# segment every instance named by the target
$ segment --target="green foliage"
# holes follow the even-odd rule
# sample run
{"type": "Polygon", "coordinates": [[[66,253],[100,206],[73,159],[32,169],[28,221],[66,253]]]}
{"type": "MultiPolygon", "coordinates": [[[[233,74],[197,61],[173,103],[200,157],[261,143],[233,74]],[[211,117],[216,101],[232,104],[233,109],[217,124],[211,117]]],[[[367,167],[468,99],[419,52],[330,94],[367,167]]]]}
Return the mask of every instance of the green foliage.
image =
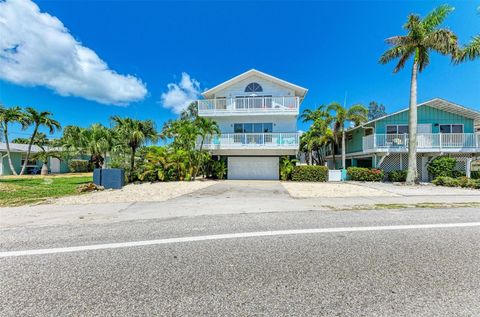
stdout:
{"type": "Polygon", "coordinates": [[[405,182],[406,180],[407,174],[407,170],[397,170],[387,173],[387,177],[390,182],[405,182]]]}
{"type": "Polygon", "coordinates": [[[291,180],[292,174],[295,167],[295,163],[299,161],[295,159],[290,159],[290,157],[286,156],[287,157],[282,157],[280,160],[280,179],[284,181],[291,180]]]}
{"type": "Polygon", "coordinates": [[[76,160],[70,160],[68,164],[69,166],[70,172],[76,173],[89,172],[93,171],[93,167],[90,161],[86,160],[80,160],[74,159],[76,160]]]}
{"type": "Polygon", "coordinates": [[[428,172],[431,174],[434,179],[441,176],[452,177],[456,176],[454,170],[455,172],[456,161],[454,158],[446,156],[441,156],[434,159],[428,163],[427,168],[428,172]]]}
{"type": "Polygon", "coordinates": [[[472,171],[471,174],[471,178],[474,179],[480,179],[480,171],[472,171]]]}
{"type": "Polygon", "coordinates": [[[444,176],[439,176],[432,181],[432,183],[438,186],[455,187],[471,188],[476,189],[480,189],[480,180],[478,179],[472,179],[464,176],[456,178],[444,176]]]}
{"type": "Polygon", "coordinates": [[[225,179],[225,178],[227,174],[227,166],[225,161],[223,160],[219,160],[217,161],[213,161],[212,164],[212,178],[215,179],[225,179]]]}
{"type": "Polygon", "coordinates": [[[300,165],[294,167],[291,177],[292,181],[318,182],[326,182],[328,179],[328,168],[324,166],[312,165],[300,165]]]}
{"type": "Polygon", "coordinates": [[[347,176],[348,176],[350,180],[357,181],[367,181],[365,182],[377,181],[375,182],[382,181],[384,178],[384,174],[383,170],[372,168],[350,167],[348,168],[347,169],[347,176]]]}
{"type": "Polygon", "coordinates": [[[369,121],[372,120],[385,116],[387,114],[385,110],[385,106],[383,104],[379,104],[375,101],[371,101],[369,104],[368,109],[368,119],[369,121]]]}

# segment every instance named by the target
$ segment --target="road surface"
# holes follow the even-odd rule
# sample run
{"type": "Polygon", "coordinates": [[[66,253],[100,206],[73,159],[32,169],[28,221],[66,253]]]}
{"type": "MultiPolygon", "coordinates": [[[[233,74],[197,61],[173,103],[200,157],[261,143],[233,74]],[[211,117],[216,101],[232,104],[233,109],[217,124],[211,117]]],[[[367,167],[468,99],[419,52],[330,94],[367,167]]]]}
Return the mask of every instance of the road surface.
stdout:
{"type": "Polygon", "coordinates": [[[80,315],[85,316],[111,315],[196,316],[232,315],[247,316],[259,315],[274,316],[369,316],[442,315],[471,316],[480,315],[480,210],[473,209],[411,209],[405,210],[288,212],[185,217],[71,226],[55,226],[5,229],[0,231],[0,316],[80,315]]]}

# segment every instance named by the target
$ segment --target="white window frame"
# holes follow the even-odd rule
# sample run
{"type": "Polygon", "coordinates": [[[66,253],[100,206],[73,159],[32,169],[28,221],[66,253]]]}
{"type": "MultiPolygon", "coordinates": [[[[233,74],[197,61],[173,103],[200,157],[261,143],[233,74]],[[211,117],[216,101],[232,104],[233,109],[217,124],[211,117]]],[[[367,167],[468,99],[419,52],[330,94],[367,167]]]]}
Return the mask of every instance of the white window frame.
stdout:
{"type": "Polygon", "coordinates": [[[461,134],[465,133],[464,124],[457,124],[453,123],[453,124],[439,124],[439,133],[448,134],[461,134]],[[462,132],[458,133],[452,133],[454,124],[456,127],[457,126],[461,126],[462,128],[462,132]],[[449,133],[441,132],[441,126],[450,126],[450,131],[449,133]]]}
{"type": "MultiPolygon", "coordinates": [[[[408,125],[406,124],[387,124],[385,127],[385,134],[399,134],[398,132],[398,128],[399,126],[403,126],[407,127],[407,132],[408,130],[408,125]],[[388,133],[388,127],[396,127],[396,133],[388,133]]],[[[409,133],[404,133],[407,134],[409,133]]]]}

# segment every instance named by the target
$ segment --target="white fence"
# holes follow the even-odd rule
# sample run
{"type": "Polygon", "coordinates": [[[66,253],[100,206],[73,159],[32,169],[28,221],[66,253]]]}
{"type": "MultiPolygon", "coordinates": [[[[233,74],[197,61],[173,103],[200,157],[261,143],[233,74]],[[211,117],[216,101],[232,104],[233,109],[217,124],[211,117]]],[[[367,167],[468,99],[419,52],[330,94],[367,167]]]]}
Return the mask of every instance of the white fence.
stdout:
{"type": "Polygon", "coordinates": [[[242,113],[247,112],[289,112],[298,113],[299,107],[299,97],[294,97],[287,96],[283,97],[247,97],[225,98],[198,100],[198,110],[199,114],[226,113],[234,113],[238,112],[242,113]]]}
{"type": "MultiPolygon", "coordinates": [[[[243,148],[241,147],[252,148],[262,147],[277,148],[297,148],[299,144],[299,133],[228,133],[217,136],[210,137],[205,140],[203,148],[208,149],[243,148]]],[[[199,146],[199,142],[197,142],[197,147],[199,146]]]]}
{"type": "MultiPolygon", "coordinates": [[[[439,133],[435,134],[427,134],[421,133],[417,135],[417,148],[422,149],[458,148],[479,148],[480,142],[480,134],[472,133],[461,133],[443,134],[439,133]]],[[[380,149],[397,149],[408,148],[408,143],[409,141],[408,134],[376,134],[363,137],[363,150],[380,149]]]]}

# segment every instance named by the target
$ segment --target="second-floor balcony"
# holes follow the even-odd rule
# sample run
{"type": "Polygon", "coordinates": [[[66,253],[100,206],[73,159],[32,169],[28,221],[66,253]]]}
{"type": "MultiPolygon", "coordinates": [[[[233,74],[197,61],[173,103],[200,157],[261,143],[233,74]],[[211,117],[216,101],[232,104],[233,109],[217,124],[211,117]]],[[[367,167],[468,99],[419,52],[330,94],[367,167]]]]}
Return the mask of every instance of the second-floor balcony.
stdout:
{"type": "MultiPolygon", "coordinates": [[[[417,136],[417,149],[420,151],[446,151],[465,150],[469,149],[473,150],[480,149],[480,134],[478,133],[428,133],[419,133],[417,136]]],[[[408,134],[373,134],[368,136],[363,137],[363,151],[375,150],[384,151],[406,151],[408,148],[409,139],[408,134]]]]}
{"type": "Polygon", "coordinates": [[[299,106],[300,102],[299,97],[284,96],[276,97],[245,97],[228,98],[222,98],[198,100],[198,111],[199,115],[207,115],[211,116],[228,115],[257,114],[290,114],[297,115],[299,112],[299,106]]]}
{"type": "MultiPolygon", "coordinates": [[[[299,133],[227,133],[217,136],[209,137],[205,139],[203,146],[204,149],[240,149],[244,148],[249,149],[297,149],[299,145],[299,133]]],[[[197,142],[197,148],[201,143],[197,142]]]]}

